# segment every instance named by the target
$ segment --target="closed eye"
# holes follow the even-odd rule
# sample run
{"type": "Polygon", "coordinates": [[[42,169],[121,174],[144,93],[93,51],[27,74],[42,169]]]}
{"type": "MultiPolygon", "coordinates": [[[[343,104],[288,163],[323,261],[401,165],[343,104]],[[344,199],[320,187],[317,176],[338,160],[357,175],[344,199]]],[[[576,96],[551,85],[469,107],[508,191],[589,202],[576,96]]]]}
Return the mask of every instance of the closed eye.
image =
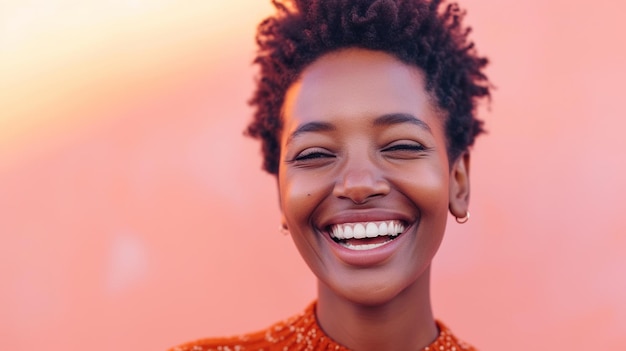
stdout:
{"type": "Polygon", "coordinates": [[[420,144],[394,144],[382,150],[383,151],[425,151],[426,149],[427,148],[420,144]]]}
{"type": "Polygon", "coordinates": [[[296,155],[290,162],[294,163],[301,162],[320,160],[324,159],[335,158],[335,155],[331,153],[325,149],[321,148],[311,148],[303,151],[296,155]]]}
{"type": "Polygon", "coordinates": [[[384,155],[390,158],[397,159],[413,159],[422,157],[429,149],[429,148],[419,143],[415,142],[396,142],[384,147],[381,151],[384,155]]]}
{"type": "Polygon", "coordinates": [[[326,154],[328,153],[316,152],[312,152],[314,153],[309,153],[304,155],[300,155],[294,158],[294,160],[299,161],[317,159],[334,157],[334,155],[326,154]]]}

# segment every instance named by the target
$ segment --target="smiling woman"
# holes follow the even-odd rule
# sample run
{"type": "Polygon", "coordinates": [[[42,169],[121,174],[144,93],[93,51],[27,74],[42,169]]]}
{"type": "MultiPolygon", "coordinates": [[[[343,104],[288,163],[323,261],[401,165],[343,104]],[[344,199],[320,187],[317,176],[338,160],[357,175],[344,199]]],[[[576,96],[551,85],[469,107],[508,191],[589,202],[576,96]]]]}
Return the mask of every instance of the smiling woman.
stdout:
{"type": "MultiPolygon", "coordinates": [[[[320,281],[320,290],[327,289],[360,304],[377,305],[393,301],[394,297],[412,286],[427,268],[441,240],[449,206],[457,207],[461,217],[467,210],[467,180],[464,157],[454,164],[454,169],[448,170],[446,140],[442,120],[429,98],[417,68],[404,64],[388,54],[362,49],[346,49],[320,58],[303,72],[301,79],[287,91],[283,116],[284,122],[279,173],[279,189],[284,219],[302,255],[320,281]],[[291,131],[311,123],[321,123],[328,128],[299,134],[291,139],[291,131]],[[331,229],[345,233],[353,232],[353,237],[339,240],[331,237],[331,229]],[[462,194],[449,194],[450,187],[461,190],[462,194]],[[385,238],[377,238],[382,229],[386,229],[385,238]],[[453,174],[454,184],[450,183],[449,173],[453,174]]],[[[323,300],[318,303],[318,315],[322,319],[337,307],[323,300]]],[[[406,308],[406,303],[400,303],[399,308],[406,308]]]]}
{"type": "Polygon", "coordinates": [[[466,38],[468,31],[461,26],[462,12],[456,5],[443,6],[441,1],[389,0],[311,1],[275,2],[279,14],[260,24],[258,38],[260,49],[256,62],[261,65],[261,76],[252,103],[258,110],[247,132],[262,140],[266,170],[277,176],[283,227],[289,231],[300,253],[318,279],[318,299],[303,314],[259,332],[232,338],[206,339],[179,346],[172,350],[262,349],[395,350],[469,350],[474,349],[455,338],[445,326],[434,318],[430,298],[430,266],[444,235],[448,211],[461,223],[469,218],[469,148],[483,127],[474,115],[477,99],[489,96],[488,83],[482,71],[487,61],[477,55],[466,38]]]}

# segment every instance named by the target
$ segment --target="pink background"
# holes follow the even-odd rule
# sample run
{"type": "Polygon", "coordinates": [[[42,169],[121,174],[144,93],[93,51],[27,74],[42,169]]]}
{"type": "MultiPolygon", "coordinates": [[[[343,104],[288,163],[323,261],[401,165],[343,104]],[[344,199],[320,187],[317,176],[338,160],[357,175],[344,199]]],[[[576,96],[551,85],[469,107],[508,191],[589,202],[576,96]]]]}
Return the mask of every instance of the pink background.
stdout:
{"type": "MultiPolygon", "coordinates": [[[[260,171],[259,144],[241,136],[252,110],[245,103],[253,89],[254,26],[270,12],[269,1],[250,0],[220,1],[36,1],[1,1],[0,5],[0,350],[160,350],[189,339],[255,330],[302,310],[315,296],[315,279],[299,257],[289,238],[281,235],[274,179],[260,171]]],[[[624,82],[626,78],[625,4],[615,1],[463,0],[479,51],[493,59],[488,74],[497,87],[490,109],[481,109],[490,134],[479,139],[473,153],[471,222],[462,226],[450,221],[447,236],[435,262],[433,290],[435,313],[463,338],[485,350],[577,350],[626,348],[626,223],[624,219],[626,187],[624,82]]]]}

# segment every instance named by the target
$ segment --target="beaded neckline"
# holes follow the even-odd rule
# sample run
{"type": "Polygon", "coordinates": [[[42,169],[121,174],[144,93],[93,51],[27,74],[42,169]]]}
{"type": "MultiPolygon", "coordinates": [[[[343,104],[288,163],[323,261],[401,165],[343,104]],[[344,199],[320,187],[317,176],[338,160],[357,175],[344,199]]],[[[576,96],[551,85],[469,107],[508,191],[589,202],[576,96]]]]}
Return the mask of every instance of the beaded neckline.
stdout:
{"type": "MultiPolygon", "coordinates": [[[[337,343],[325,334],[318,324],[315,314],[315,302],[307,307],[303,312],[284,321],[277,323],[265,330],[233,337],[204,339],[182,345],[171,349],[170,351],[240,351],[253,350],[262,351],[279,350],[283,351],[290,350],[320,350],[349,351],[349,349],[337,343]]],[[[436,321],[439,332],[439,336],[428,346],[420,351],[476,351],[473,347],[456,338],[452,333],[443,323],[436,321]]]]}

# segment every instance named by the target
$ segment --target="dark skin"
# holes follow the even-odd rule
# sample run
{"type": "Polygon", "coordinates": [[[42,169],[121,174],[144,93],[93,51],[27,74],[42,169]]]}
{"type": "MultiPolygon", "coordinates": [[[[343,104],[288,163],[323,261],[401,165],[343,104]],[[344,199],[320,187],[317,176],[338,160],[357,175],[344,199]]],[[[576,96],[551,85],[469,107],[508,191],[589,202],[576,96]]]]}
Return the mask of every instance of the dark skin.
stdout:
{"type": "Polygon", "coordinates": [[[448,212],[458,218],[466,215],[469,198],[469,156],[467,152],[451,162],[448,158],[443,112],[438,109],[424,86],[423,74],[419,68],[408,65],[385,53],[353,48],[330,53],[314,61],[288,89],[282,111],[283,123],[278,184],[283,220],[302,256],[318,279],[318,303],[316,312],[322,329],[334,340],[353,350],[418,350],[430,344],[438,335],[430,303],[430,265],[444,235],[448,212]],[[357,226],[380,228],[384,223],[397,229],[399,235],[339,240],[331,238],[335,230],[357,232],[357,226]]]}

